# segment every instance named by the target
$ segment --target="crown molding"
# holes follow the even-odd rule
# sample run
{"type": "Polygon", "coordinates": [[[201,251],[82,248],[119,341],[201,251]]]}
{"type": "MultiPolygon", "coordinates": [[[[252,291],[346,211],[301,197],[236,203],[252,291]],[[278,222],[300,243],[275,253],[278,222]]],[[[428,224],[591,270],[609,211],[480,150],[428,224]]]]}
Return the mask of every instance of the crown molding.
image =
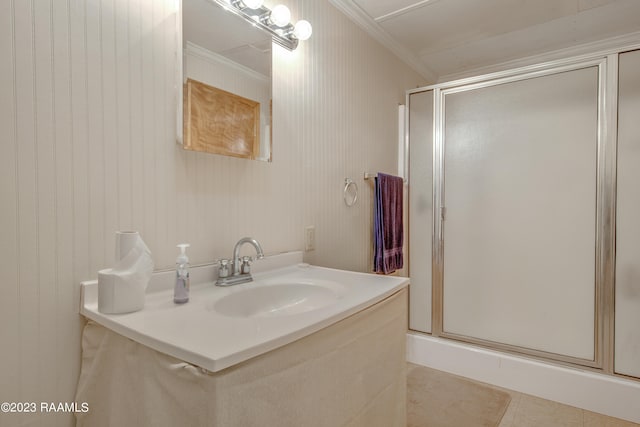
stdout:
{"type": "MultiPolygon", "coordinates": [[[[384,16],[375,20],[352,0],[329,0],[331,4],[339,10],[409,66],[430,82],[440,83],[484,74],[488,74],[504,70],[523,67],[534,64],[554,61],[563,58],[598,54],[605,55],[626,50],[640,49],[640,31],[581,44],[499,63],[478,67],[463,71],[439,76],[419,59],[418,55],[414,54],[400,44],[385,31],[377,21],[381,22],[389,17],[384,16]]],[[[427,5],[437,0],[419,2],[420,7],[427,5]]]]}
{"type": "Polygon", "coordinates": [[[391,12],[374,18],[375,22],[383,22],[390,19],[397,17],[421,8],[427,6],[431,5],[440,0],[422,0],[415,3],[409,5],[400,9],[391,12]]]}
{"type": "Polygon", "coordinates": [[[442,76],[438,79],[438,83],[442,83],[461,79],[469,77],[489,74],[501,71],[524,67],[535,64],[547,63],[561,59],[579,57],[604,56],[624,51],[640,49],[640,31],[618,36],[612,37],[543,53],[513,60],[474,68],[460,72],[447,74],[442,76]]]}
{"type": "Polygon", "coordinates": [[[254,79],[263,81],[270,82],[271,78],[252,69],[229,59],[223,56],[213,52],[194,43],[187,41],[186,44],[185,54],[188,54],[194,56],[212,63],[217,63],[236,70],[245,74],[254,79]]]}
{"type": "Polygon", "coordinates": [[[329,0],[331,4],[335,7],[376,40],[389,50],[402,61],[431,83],[437,81],[437,74],[430,69],[412,53],[396,41],[376,22],[360,7],[352,0],[329,0]]]}

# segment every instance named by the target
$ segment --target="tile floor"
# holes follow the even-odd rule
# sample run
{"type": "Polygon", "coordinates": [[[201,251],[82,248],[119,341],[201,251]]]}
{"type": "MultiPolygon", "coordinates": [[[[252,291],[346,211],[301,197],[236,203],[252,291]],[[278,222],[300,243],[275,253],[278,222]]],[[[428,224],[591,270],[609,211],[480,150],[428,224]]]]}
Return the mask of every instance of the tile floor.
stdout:
{"type": "Polygon", "coordinates": [[[511,396],[511,401],[498,427],[605,427],[629,427],[640,426],[640,424],[630,422],[610,417],[567,405],[510,390],[506,390],[511,396]]]}
{"type": "MultiPolygon", "coordinates": [[[[640,424],[633,423],[599,414],[578,408],[543,399],[522,393],[490,385],[489,387],[506,392],[511,395],[511,400],[498,427],[640,427],[640,424]]],[[[443,374],[455,378],[455,375],[443,374]]]]}

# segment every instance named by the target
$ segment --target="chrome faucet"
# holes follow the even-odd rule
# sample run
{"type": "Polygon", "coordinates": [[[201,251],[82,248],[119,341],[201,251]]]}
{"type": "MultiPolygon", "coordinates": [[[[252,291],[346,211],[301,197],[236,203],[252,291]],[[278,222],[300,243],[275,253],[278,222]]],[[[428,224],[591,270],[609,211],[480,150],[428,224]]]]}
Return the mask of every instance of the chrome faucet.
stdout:
{"type": "MultiPolygon", "coordinates": [[[[261,259],[265,257],[261,246],[257,240],[249,237],[246,237],[239,240],[236,244],[233,251],[233,274],[236,275],[241,274],[240,261],[239,255],[240,249],[243,244],[247,243],[251,244],[255,248],[257,255],[257,259],[261,259]]],[[[244,257],[242,266],[248,265],[248,261],[253,261],[248,257],[244,257]]],[[[247,273],[251,273],[248,270],[247,273]]]]}
{"type": "Polygon", "coordinates": [[[250,271],[250,264],[253,259],[248,256],[240,257],[239,255],[241,247],[246,243],[250,244],[255,248],[258,260],[264,258],[264,254],[261,245],[256,239],[246,237],[239,240],[234,247],[232,260],[228,260],[224,259],[219,261],[219,276],[216,285],[221,286],[228,286],[241,283],[245,283],[253,280],[250,271]],[[232,275],[229,277],[229,267],[230,263],[232,267],[232,275]]]}

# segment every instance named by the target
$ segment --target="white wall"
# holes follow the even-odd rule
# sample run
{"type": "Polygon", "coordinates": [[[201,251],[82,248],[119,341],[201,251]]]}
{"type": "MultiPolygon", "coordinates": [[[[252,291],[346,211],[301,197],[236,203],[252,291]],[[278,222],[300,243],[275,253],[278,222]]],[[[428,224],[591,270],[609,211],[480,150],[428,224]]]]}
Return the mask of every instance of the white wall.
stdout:
{"type": "MultiPolygon", "coordinates": [[[[0,401],[73,401],[80,364],[81,319],[78,313],[79,281],[96,277],[97,270],[109,266],[113,259],[115,230],[138,229],[153,252],[157,268],[172,267],[178,242],[190,242],[192,263],[204,263],[229,254],[236,240],[246,234],[258,238],[268,254],[302,248],[304,225],[316,225],[316,250],[306,255],[309,263],[358,270],[370,269],[371,186],[361,178],[364,171],[396,172],[397,104],[404,101],[404,90],[426,83],[328,4],[327,0],[290,0],[293,16],[311,20],[315,34],[293,53],[278,49],[274,61],[274,160],[273,164],[182,151],[175,143],[175,0],[74,0],[49,2],[13,0],[0,2],[0,127],[3,152],[0,158],[0,272],[0,401]],[[357,205],[348,209],[341,200],[344,177],[353,177],[361,188],[357,205]]],[[[70,415],[0,414],[0,425],[72,425],[73,419],[70,415]]]]}

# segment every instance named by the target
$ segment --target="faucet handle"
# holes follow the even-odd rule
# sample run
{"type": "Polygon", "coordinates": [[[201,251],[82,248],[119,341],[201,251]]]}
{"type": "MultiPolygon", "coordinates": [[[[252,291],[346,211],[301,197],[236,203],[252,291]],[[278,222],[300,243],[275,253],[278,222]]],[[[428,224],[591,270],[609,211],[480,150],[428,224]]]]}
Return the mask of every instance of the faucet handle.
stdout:
{"type": "Polygon", "coordinates": [[[244,274],[248,274],[250,273],[250,269],[251,261],[253,261],[252,257],[248,256],[244,256],[243,258],[242,256],[242,263],[240,269],[241,273],[244,274]]]}
{"type": "Polygon", "coordinates": [[[230,264],[231,264],[230,260],[226,259],[220,259],[218,263],[219,265],[219,270],[218,277],[223,278],[228,277],[230,273],[230,264]]]}

